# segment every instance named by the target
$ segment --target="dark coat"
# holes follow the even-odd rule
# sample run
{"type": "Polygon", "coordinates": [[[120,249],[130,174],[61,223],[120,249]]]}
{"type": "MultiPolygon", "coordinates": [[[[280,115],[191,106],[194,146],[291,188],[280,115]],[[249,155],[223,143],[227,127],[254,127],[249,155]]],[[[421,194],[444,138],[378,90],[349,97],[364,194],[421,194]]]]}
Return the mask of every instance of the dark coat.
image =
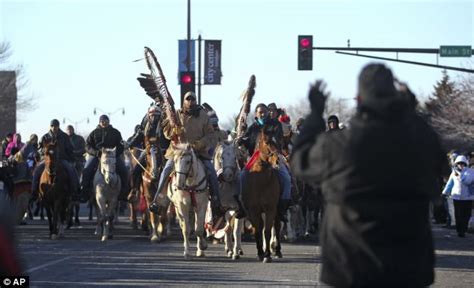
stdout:
{"type": "Polygon", "coordinates": [[[98,156],[102,148],[112,148],[116,147],[116,157],[120,156],[123,152],[124,148],[123,146],[121,133],[110,125],[108,127],[104,128],[97,126],[97,128],[91,132],[86,141],[86,149],[87,153],[92,154],[90,155],[98,156]]]}
{"type": "Polygon", "coordinates": [[[42,136],[39,143],[39,147],[42,151],[42,155],[44,153],[44,149],[48,143],[55,141],[58,148],[58,159],[64,160],[72,162],[74,161],[73,147],[69,139],[68,135],[59,129],[57,134],[55,136],[51,130],[47,133],[42,136]]]}
{"type": "Polygon", "coordinates": [[[262,129],[264,129],[264,133],[271,137],[278,150],[281,150],[283,143],[283,133],[281,124],[278,120],[272,119],[268,119],[266,123],[262,126],[255,122],[247,129],[242,139],[240,144],[244,145],[252,156],[254,152],[255,148],[259,134],[260,134],[262,129]]]}
{"type": "Polygon", "coordinates": [[[79,135],[76,134],[72,134],[74,135],[68,136],[70,140],[73,147],[73,152],[75,159],[75,161],[85,161],[84,155],[86,151],[85,148],[85,141],[83,137],[79,135]]]}
{"type": "Polygon", "coordinates": [[[303,180],[320,185],[327,204],[321,227],[322,265],[321,281],[339,287],[385,287],[392,285],[399,287],[427,286],[434,282],[434,254],[429,215],[429,201],[439,193],[438,178],[448,167],[446,158],[437,135],[423,120],[408,107],[385,118],[385,111],[373,112],[361,109],[351,121],[348,129],[323,134],[325,123],[321,117],[313,114],[306,120],[293,152],[291,163],[294,174],[303,180]]]}

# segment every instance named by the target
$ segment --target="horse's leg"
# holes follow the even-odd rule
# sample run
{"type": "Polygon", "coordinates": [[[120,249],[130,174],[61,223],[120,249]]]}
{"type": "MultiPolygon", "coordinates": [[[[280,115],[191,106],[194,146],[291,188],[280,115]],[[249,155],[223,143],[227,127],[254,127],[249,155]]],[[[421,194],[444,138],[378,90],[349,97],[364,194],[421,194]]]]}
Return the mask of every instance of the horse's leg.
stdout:
{"type": "Polygon", "coordinates": [[[208,204],[208,193],[195,194],[196,200],[196,205],[195,212],[196,210],[195,217],[195,228],[197,239],[197,248],[196,257],[204,257],[204,250],[206,250],[208,246],[205,237],[204,225],[205,221],[205,217],[208,204]]]}
{"type": "Polygon", "coordinates": [[[75,205],[75,219],[74,224],[78,226],[80,225],[79,215],[80,209],[80,205],[81,204],[77,203],[75,205]]]}
{"type": "Polygon", "coordinates": [[[58,232],[59,208],[59,204],[58,206],[59,201],[54,199],[52,211],[53,221],[53,227],[52,240],[56,240],[58,237],[58,232]]]}
{"type": "Polygon", "coordinates": [[[136,211],[134,203],[129,203],[129,207],[130,215],[129,217],[131,224],[130,224],[133,230],[137,230],[138,229],[137,218],[137,211],[136,211]]]}
{"type": "Polygon", "coordinates": [[[158,234],[160,241],[166,238],[168,233],[168,229],[167,231],[168,225],[168,211],[167,213],[168,207],[165,208],[167,209],[163,209],[158,221],[158,234]]]}
{"type": "MultiPolygon", "coordinates": [[[[227,229],[227,231],[225,231],[224,237],[225,249],[225,253],[226,253],[228,257],[232,257],[233,253],[232,248],[233,247],[232,242],[232,233],[231,229],[227,229]]],[[[226,212],[225,217],[226,223],[226,227],[228,227],[233,219],[229,214],[229,212],[226,212]]]]}
{"type": "MultiPolygon", "coordinates": [[[[275,252],[275,257],[277,258],[281,258],[283,257],[281,251],[281,233],[278,232],[281,230],[281,223],[278,216],[276,216],[274,226],[276,232],[275,239],[276,241],[274,246],[275,252]]],[[[288,223],[290,222],[289,220],[288,223]]]]}
{"type": "Polygon", "coordinates": [[[115,221],[113,220],[118,219],[118,211],[117,209],[120,204],[119,203],[118,199],[118,195],[114,196],[112,194],[112,197],[108,200],[108,204],[106,208],[106,218],[107,236],[108,240],[113,238],[113,229],[115,221]]]}
{"type": "Polygon", "coordinates": [[[177,218],[178,216],[180,226],[182,231],[184,248],[184,256],[185,260],[190,258],[189,249],[189,236],[190,232],[189,217],[189,208],[183,203],[181,202],[184,201],[180,199],[181,201],[175,205],[177,212],[177,218]]]}
{"type": "Polygon", "coordinates": [[[240,255],[244,255],[241,246],[241,236],[244,220],[245,219],[240,219],[234,218],[233,221],[234,222],[233,229],[233,235],[234,241],[233,254],[232,259],[235,260],[240,258],[240,255]]]}
{"type": "Polygon", "coordinates": [[[259,213],[255,215],[251,215],[254,217],[250,218],[255,220],[251,222],[254,227],[255,231],[255,236],[257,252],[257,256],[260,261],[263,261],[264,256],[263,247],[263,221],[260,213],[259,213]]]}
{"type": "Polygon", "coordinates": [[[107,204],[105,196],[103,194],[103,190],[102,193],[97,193],[96,200],[100,213],[99,215],[102,228],[102,234],[101,241],[107,241],[108,239],[109,233],[109,229],[110,221],[109,217],[111,214],[111,208],[109,204],[107,208],[107,204]]]}
{"type": "MultiPolygon", "coordinates": [[[[150,241],[153,243],[157,243],[161,240],[157,233],[158,227],[158,223],[159,215],[156,215],[150,211],[147,211],[148,215],[150,220],[151,228],[151,236],[150,241]]],[[[151,185],[147,185],[144,180],[144,183],[142,184],[142,188],[144,192],[145,198],[147,205],[148,208],[152,202],[153,198],[150,191],[151,187],[151,185]]]]}
{"type": "Polygon", "coordinates": [[[53,214],[50,207],[49,208],[49,204],[46,208],[46,211],[48,220],[50,235],[50,239],[54,238],[52,236],[54,231],[53,220],[53,214]]]}
{"type": "MultiPolygon", "coordinates": [[[[275,219],[277,217],[276,213],[267,213],[269,212],[265,213],[264,228],[265,248],[264,256],[263,261],[264,263],[271,262],[271,253],[270,251],[271,247],[272,229],[274,225],[275,219]]],[[[275,231],[276,234],[279,234],[279,230],[278,232],[275,231]]]]}

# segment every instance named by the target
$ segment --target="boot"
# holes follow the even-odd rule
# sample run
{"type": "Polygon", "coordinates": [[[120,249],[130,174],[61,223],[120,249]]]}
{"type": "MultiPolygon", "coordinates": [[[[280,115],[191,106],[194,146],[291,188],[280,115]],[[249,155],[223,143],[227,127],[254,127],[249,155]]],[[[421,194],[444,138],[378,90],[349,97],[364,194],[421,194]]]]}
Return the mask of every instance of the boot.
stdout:
{"type": "Polygon", "coordinates": [[[281,222],[287,223],[288,221],[286,217],[286,212],[289,204],[289,200],[286,200],[280,199],[278,205],[278,216],[281,222]]]}
{"type": "Polygon", "coordinates": [[[237,219],[241,219],[245,217],[246,217],[246,213],[242,203],[238,195],[234,195],[234,198],[238,206],[238,210],[236,211],[236,215],[235,215],[237,219]]]}

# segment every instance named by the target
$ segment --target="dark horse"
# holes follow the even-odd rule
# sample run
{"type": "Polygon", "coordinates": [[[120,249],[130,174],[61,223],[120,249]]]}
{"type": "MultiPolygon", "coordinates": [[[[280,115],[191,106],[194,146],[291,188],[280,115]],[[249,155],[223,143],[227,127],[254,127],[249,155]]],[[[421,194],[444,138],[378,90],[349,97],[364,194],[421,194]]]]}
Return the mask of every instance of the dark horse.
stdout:
{"type": "Polygon", "coordinates": [[[51,240],[56,240],[58,236],[62,236],[64,227],[62,226],[67,219],[67,209],[71,200],[71,187],[69,177],[60,159],[57,158],[58,150],[55,143],[48,143],[45,148],[45,168],[40,178],[39,193],[40,191],[40,198],[46,210],[49,224],[50,236],[51,240]]]}
{"type": "MultiPolygon", "coordinates": [[[[142,176],[142,184],[140,188],[145,198],[147,207],[151,204],[157,189],[162,161],[162,155],[159,145],[158,138],[152,137],[151,138],[145,137],[144,143],[145,143],[146,162],[146,166],[142,176]]],[[[167,209],[162,209],[159,215],[152,214],[148,209],[143,213],[148,213],[147,218],[151,225],[151,242],[160,242],[166,235],[167,215],[167,209]]]]}
{"type": "MultiPolygon", "coordinates": [[[[250,169],[242,188],[242,200],[248,212],[248,218],[254,227],[258,260],[265,262],[271,262],[270,246],[272,227],[275,226],[276,231],[280,231],[280,221],[277,221],[277,208],[280,195],[280,187],[277,172],[274,168],[278,167],[278,153],[271,142],[268,136],[262,132],[257,139],[257,147],[253,157],[257,157],[256,161],[250,169]],[[265,236],[265,253],[263,250],[263,229],[265,236]]],[[[281,257],[281,248],[280,244],[279,233],[277,233],[277,244],[275,248],[277,257],[281,257]]]]}

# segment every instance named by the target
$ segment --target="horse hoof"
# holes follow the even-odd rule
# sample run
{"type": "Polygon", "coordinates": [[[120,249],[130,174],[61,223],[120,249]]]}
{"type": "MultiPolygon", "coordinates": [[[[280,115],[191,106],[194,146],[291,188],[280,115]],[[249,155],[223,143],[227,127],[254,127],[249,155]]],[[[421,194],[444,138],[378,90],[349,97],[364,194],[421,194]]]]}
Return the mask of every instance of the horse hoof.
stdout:
{"type": "Polygon", "coordinates": [[[207,243],[204,241],[202,241],[199,246],[200,246],[199,249],[202,250],[206,250],[208,247],[207,243]]]}
{"type": "Polygon", "coordinates": [[[280,252],[276,252],[275,254],[275,258],[279,259],[282,258],[283,258],[282,253],[280,252]]]}
{"type": "Polygon", "coordinates": [[[150,242],[153,243],[158,243],[159,241],[159,240],[158,236],[155,235],[151,237],[150,242]]]}
{"type": "Polygon", "coordinates": [[[264,257],[263,259],[263,263],[271,263],[272,262],[272,258],[268,256],[269,257],[264,257]]]}
{"type": "Polygon", "coordinates": [[[239,249],[238,254],[238,255],[242,255],[240,256],[244,255],[244,254],[243,250],[239,249]]]}
{"type": "Polygon", "coordinates": [[[108,237],[106,236],[102,236],[101,239],[102,242],[106,242],[108,239],[108,237]]]}
{"type": "Polygon", "coordinates": [[[230,257],[228,258],[233,257],[233,255],[232,251],[227,251],[226,254],[227,252],[227,257],[230,257]]]}
{"type": "Polygon", "coordinates": [[[184,259],[186,260],[190,260],[190,255],[186,253],[184,255],[184,259]]]}
{"type": "Polygon", "coordinates": [[[257,255],[257,259],[260,261],[263,261],[264,257],[263,255],[257,255]]]}
{"type": "Polygon", "coordinates": [[[310,236],[310,233],[308,232],[306,232],[304,236],[307,240],[310,236]]]}
{"type": "Polygon", "coordinates": [[[232,255],[232,260],[236,260],[240,259],[240,255],[236,254],[238,255],[232,255]]]}
{"type": "Polygon", "coordinates": [[[55,234],[51,234],[50,239],[53,240],[58,240],[58,235],[55,234]]]}
{"type": "Polygon", "coordinates": [[[200,250],[199,249],[196,253],[196,257],[205,257],[205,255],[204,251],[200,250]]]}

